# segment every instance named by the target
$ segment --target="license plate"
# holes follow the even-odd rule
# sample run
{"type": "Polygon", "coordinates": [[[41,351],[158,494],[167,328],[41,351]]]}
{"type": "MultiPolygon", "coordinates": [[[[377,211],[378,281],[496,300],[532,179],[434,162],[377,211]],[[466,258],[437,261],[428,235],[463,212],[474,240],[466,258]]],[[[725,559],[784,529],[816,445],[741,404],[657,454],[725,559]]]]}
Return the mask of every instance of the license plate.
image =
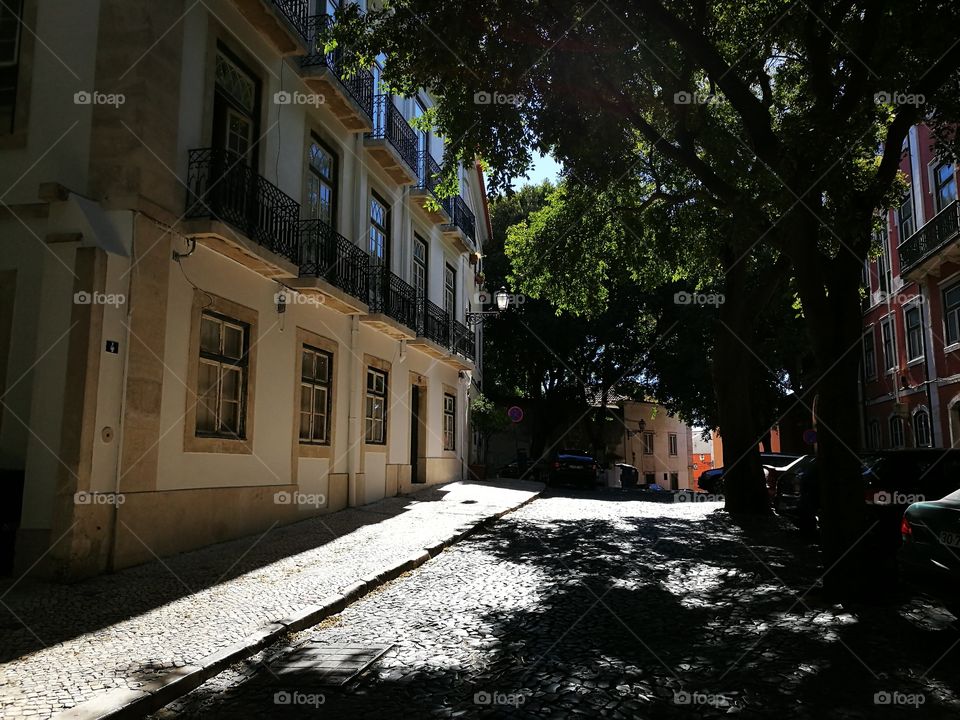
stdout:
{"type": "Polygon", "coordinates": [[[568,469],[574,470],[578,470],[583,469],[583,466],[578,464],[568,464],[568,469]]]}
{"type": "Polygon", "coordinates": [[[940,542],[944,545],[950,547],[960,547],[960,532],[943,531],[940,532],[938,537],[940,542]]]}

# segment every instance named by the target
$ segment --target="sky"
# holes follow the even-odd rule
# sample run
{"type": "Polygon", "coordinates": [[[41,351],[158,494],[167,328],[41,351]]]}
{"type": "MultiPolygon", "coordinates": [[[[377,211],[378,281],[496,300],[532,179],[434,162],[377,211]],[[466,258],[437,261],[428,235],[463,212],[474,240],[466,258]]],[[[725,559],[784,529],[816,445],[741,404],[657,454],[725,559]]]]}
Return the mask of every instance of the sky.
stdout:
{"type": "Polygon", "coordinates": [[[512,185],[516,190],[526,184],[539,184],[546,180],[556,183],[561,166],[549,155],[536,154],[534,158],[534,162],[533,166],[529,172],[526,181],[523,177],[515,179],[512,185]]]}

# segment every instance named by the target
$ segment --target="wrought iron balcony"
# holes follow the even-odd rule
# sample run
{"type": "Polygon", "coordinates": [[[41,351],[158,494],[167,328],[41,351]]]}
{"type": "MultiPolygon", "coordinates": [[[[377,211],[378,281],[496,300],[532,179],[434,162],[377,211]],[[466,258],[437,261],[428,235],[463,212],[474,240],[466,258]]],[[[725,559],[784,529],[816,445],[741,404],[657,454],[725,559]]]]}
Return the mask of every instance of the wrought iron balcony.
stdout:
{"type": "Polygon", "coordinates": [[[420,151],[417,168],[418,181],[416,185],[416,189],[429,192],[449,216],[451,212],[451,198],[440,198],[437,193],[437,188],[441,181],[441,174],[442,170],[439,164],[426,149],[420,151]]]}
{"type": "Polygon", "coordinates": [[[417,333],[445,348],[450,348],[450,322],[448,313],[432,302],[424,298],[420,298],[418,302],[417,323],[417,333]]]}
{"type": "Polygon", "coordinates": [[[230,224],[255,243],[295,263],[299,264],[299,203],[254,171],[246,157],[223,149],[206,148],[190,150],[187,180],[186,217],[216,219],[230,224]]]}
{"type": "Polygon", "coordinates": [[[475,361],[475,353],[476,347],[475,336],[475,332],[458,321],[453,321],[452,325],[453,347],[453,351],[471,361],[475,361]]]}
{"type": "Polygon", "coordinates": [[[301,222],[300,245],[300,277],[314,277],[321,278],[359,300],[366,301],[368,294],[368,279],[369,255],[362,249],[335,231],[325,221],[318,219],[308,219],[301,222]]]}
{"type": "Polygon", "coordinates": [[[901,243],[898,248],[901,276],[913,270],[932,255],[960,237],[960,203],[954,201],[931,219],[912,235],[901,243]]]}
{"type": "Polygon", "coordinates": [[[305,40],[308,36],[308,28],[309,0],[269,0],[275,9],[299,34],[305,40]]]}
{"type": "Polygon", "coordinates": [[[350,59],[349,55],[345,54],[342,48],[336,48],[329,52],[324,52],[324,44],[320,38],[323,31],[332,25],[333,19],[330,15],[313,15],[308,19],[306,34],[309,51],[301,60],[301,68],[307,69],[321,67],[327,67],[338,80],[347,93],[365,114],[368,121],[372,124],[374,111],[373,74],[367,69],[360,69],[348,75],[344,68],[350,59]]]}
{"type": "Polygon", "coordinates": [[[471,242],[475,242],[475,216],[460,195],[451,198],[450,211],[452,221],[452,225],[462,231],[471,242]]]}
{"type": "Polygon", "coordinates": [[[385,265],[373,264],[369,268],[369,283],[368,304],[370,313],[379,313],[387,316],[413,330],[417,328],[417,300],[414,288],[388,269],[385,265]]]}
{"type": "Polygon", "coordinates": [[[373,129],[366,137],[376,140],[385,140],[403,162],[407,165],[413,176],[417,177],[418,163],[418,141],[417,136],[393,101],[393,96],[381,94],[374,96],[373,113],[373,129]]]}

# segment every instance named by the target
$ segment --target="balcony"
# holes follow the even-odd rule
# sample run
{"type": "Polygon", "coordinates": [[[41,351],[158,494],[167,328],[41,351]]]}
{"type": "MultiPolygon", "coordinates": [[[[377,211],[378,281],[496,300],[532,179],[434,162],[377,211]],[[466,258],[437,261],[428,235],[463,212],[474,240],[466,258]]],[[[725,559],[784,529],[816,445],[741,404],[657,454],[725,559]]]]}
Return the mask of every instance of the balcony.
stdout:
{"type": "Polygon", "coordinates": [[[300,277],[286,283],[302,294],[315,297],[317,301],[344,314],[363,314],[367,313],[369,255],[362,249],[332,229],[325,221],[318,219],[307,219],[300,223],[300,254],[299,259],[300,277]]]}
{"type": "Polygon", "coordinates": [[[348,75],[345,69],[349,59],[340,47],[326,54],[323,43],[320,39],[321,32],[334,21],[329,15],[310,16],[307,26],[308,52],[300,61],[302,77],[311,91],[324,95],[324,103],[348,130],[354,132],[367,132],[373,130],[373,75],[368,69],[362,69],[348,75]]]}
{"type": "Polygon", "coordinates": [[[960,235],[960,203],[955,200],[899,245],[900,275],[907,280],[918,281],[927,274],[938,275],[938,268],[944,262],[949,261],[956,262],[960,261],[960,245],[956,241],[960,235]]]}
{"type": "Polygon", "coordinates": [[[453,364],[464,369],[473,369],[475,361],[476,347],[476,338],[475,331],[457,321],[453,321],[451,329],[452,338],[453,364]]]}
{"type": "Polygon", "coordinates": [[[424,298],[419,298],[417,308],[417,337],[408,341],[408,344],[415,347],[431,357],[438,359],[445,360],[449,357],[451,330],[449,314],[434,303],[424,298]]]}
{"type": "Polygon", "coordinates": [[[417,301],[414,288],[383,265],[374,264],[369,267],[368,284],[369,284],[368,297],[369,315],[361,317],[361,322],[369,325],[389,336],[399,340],[416,338],[417,314],[417,301]]]}
{"type": "Polygon", "coordinates": [[[246,157],[221,149],[206,148],[189,150],[186,205],[184,228],[186,236],[199,240],[209,247],[268,278],[296,278],[299,274],[300,207],[298,203],[253,170],[246,157]]]}
{"type": "Polygon", "coordinates": [[[251,24],[262,35],[274,46],[281,55],[290,55],[303,53],[306,48],[306,40],[308,33],[309,0],[234,0],[235,5],[239,11],[251,24]]]}
{"type": "Polygon", "coordinates": [[[421,150],[418,157],[417,172],[418,178],[417,183],[410,191],[409,195],[414,211],[419,212],[426,221],[436,224],[448,224],[452,221],[451,212],[451,198],[440,199],[437,194],[437,188],[440,182],[441,166],[426,150],[421,150]]]}
{"type": "Polygon", "coordinates": [[[364,142],[373,157],[398,185],[408,185],[417,182],[418,139],[415,133],[394,103],[391,95],[375,95],[373,105],[373,130],[366,135],[364,142]]]}
{"type": "Polygon", "coordinates": [[[442,230],[443,234],[453,241],[459,252],[471,253],[476,252],[475,235],[475,216],[461,196],[456,196],[448,199],[451,221],[443,226],[442,230]]]}

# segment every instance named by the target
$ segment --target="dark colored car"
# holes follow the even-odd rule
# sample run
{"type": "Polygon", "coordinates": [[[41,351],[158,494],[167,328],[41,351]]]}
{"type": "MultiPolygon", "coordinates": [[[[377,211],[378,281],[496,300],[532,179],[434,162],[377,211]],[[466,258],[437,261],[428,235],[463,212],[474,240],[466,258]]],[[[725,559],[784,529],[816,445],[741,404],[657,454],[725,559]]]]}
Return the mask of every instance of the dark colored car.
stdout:
{"type": "Polygon", "coordinates": [[[548,485],[572,484],[583,487],[592,487],[596,484],[597,476],[597,465],[593,457],[585,452],[573,450],[564,450],[558,452],[554,457],[550,466],[548,478],[548,485]]]}
{"type": "Polygon", "coordinates": [[[902,545],[899,555],[900,567],[905,575],[942,599],[948,610],[960,619],[960,491],[956,491],[938,500],[913,503],[908,507],[901,522],[902,545]]]}
{"type": "MultiPolygon", "coordinates": [[[[723,482],[724,468],[715,468],[703,472],[698,479],[698,486],[702,491],[713,494],[723,494],[723,482]]],[[[798,459],[800,455],[784,453],[776,453],[760,452],[761,466],[775,468],[781,468],[798,459]]]]}
{"type": "Polygon", "coordinates": [[[806,455],[797,459],[778,474],[773,504],[774,508],[777,513],[794,521],[803,533],[816,533],[819,502],[818,489],[817,460],[815,455],[806,455]]]}

